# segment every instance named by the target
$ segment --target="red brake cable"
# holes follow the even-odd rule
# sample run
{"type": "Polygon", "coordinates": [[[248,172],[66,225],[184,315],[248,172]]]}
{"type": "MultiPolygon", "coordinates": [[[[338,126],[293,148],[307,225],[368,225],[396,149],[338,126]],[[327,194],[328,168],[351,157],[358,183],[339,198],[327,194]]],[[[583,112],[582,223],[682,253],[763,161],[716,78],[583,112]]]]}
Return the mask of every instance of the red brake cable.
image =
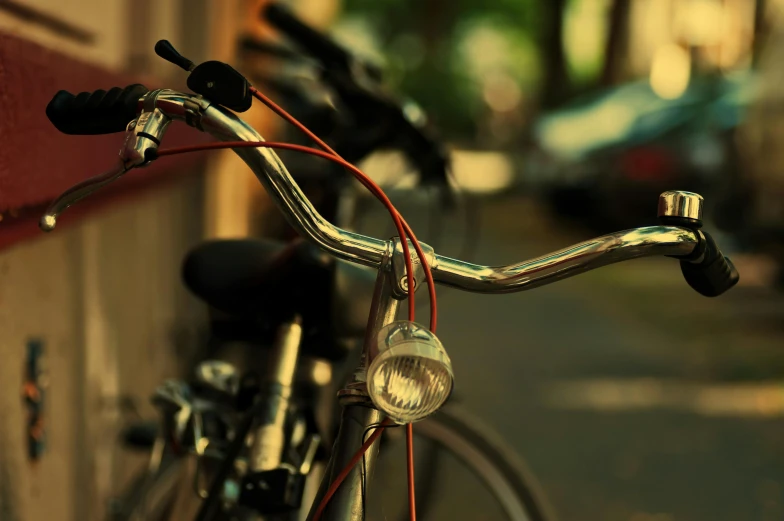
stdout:
{"type": "MultiPolygon", "coordinates": [[[[251,85],[250,90],[253,95],[274,112],[305,134],[325,151],[342,160],[341,156],[325,142],[309,129],[259,90],[251,85]]],[[[408,224],[401,214],[400,218],[405,228],[406,234],[413,244],[424,270],[429,291],[431,314],[430,330],[435,334],[437,323],[437,310],[435,285],[429,264],[417,240],[408,224]]],[[[360,181],[367,188],[375,195],[375,191],[363,181],[370,181],[374,187],[381,191],[381,188],[366,175],[344,160],[342,165],[349,168],[360,181]]],[[[407,262],[408,287],[412,289],[412,266],[407,262]]],[[[405,255],[409,258],[408,246],[404,236],[400,235],[405,255]]],[[[409,297],[409,320],[414,321],[412,308],[414,299],[409,297]]]]}
{"type": "MultiPolygon", "coordinates": [[[[290,150],[317,156],[341,165],[349,170],[366,186],[376,195],[387,208],[392,208],[394,213],[390,210],[397,227],[398,219],[401,225],[398,229],[398,233],[409,236],[420,261],[426,257],[415,235],[408,224],[401,217],[387,197],[376,183],[355,166],[329,153],[306,146],[283,142],[259,141],[239,141],[235,142],[216,142],[161,149],[156,152],[157,157],[161,157],[199,151],[240,148],[264,148],[290,150]],[[362,182],[365,178],[369,184],[362,182]]],[[[435,284],[428,262],[423,262],[426,279],[430,292],[431,306],[430,329],[434,333],[437,325],[437,307],[435,303],[435,284]]],[[[401,241],[405,253],[407,249],[406,241],[401,241]]]]}
{"type": "MultiPolygon", "coordinates": [[[[235,148],[266,148],[299,151],[327,159],[343,166],[351,171],[360,181],[367,180],[366,186],[385,204],[394,220],[399,234],[403,237],[405,232],[410,238],[425,269],[431,296],[431,330],[435,329],[437,313],[434,303],[435,296],[433,279],[425,256],[415,236],[384,193],[369,177],[356,167],[335,155],[306,146],[280,142],[257,142],[239,141],[237,142],[224,142],[208,143],[158,150],[156,155],[160,157],[198,151],[235,148]]],[[[383,430],[380,426],[354,456],[351,461],[334,480],[317,508],[312,521],[319,521],[321,514],[331,498],[356,464],[383,430]]],[[[414,470],[413,465],[413,432],[411,424],[406,427],[407,447],[407,465],[409,504],[409,511],[411,515],[411,521],[415,521],[414,470]]],[[[413,270],[409,268],[411,262],[408,254],[407,273],[409,288],[413,287],[413,270]]],[[[409,295],[409,319],[413,321],[412,310],[413,295],[409,295]]],[[[407,241],[401,241],[405,252],[407,251],[407,241]]]]}
{"type": "MultiPolygon", "coordinates": [[[[255,88],[250,87],[252,94],[277,114],[300,130],[321,147],[324,152],[305,146],[276,142],[231,142],[211,143],[158,150],[157,157],[205,150],[249,147],[293,150],[321,157],[334,162],[346,168],[375,196],[384,204],[391,216],[400,237],[406,265],[406,274],[409,291],[409,320],[415,322],[415,308],[413,267],[408,244],[407,237],[411,240],[424,271],[429,293],[431,311],[430,322],[430,330],[435,333],[437,325],[437,304],[434,279],[427,259],[414,233],[383,191],[370,177],[353,165],[346,161],[314,133],[255,88]]],[[[335,478],[319,504],[314,514],[313,521],[318,521],[330,500],[354,467],[383,431],[389,420],[385,420],[366,441],[348,464],[335,478]]],[[[413,446],[413,427],[410,423],[406,427],[407,471],[410,521],[416,521],[413,446]]]]}

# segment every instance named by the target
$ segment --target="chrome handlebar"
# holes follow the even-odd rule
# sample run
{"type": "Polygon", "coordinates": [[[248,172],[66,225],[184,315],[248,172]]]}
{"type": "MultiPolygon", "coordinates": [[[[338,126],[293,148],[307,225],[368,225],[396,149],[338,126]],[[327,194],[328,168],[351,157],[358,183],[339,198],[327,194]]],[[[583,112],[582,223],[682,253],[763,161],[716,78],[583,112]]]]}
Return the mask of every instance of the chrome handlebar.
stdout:
{"type": "Polygon", "coordinates": [[[613,233],[582,242],[531,260],[505,266],[482,266],[436,255],[436,263],[432,271],[436,281],[465,290],[484,293],[505,293],[531,289],[614,263],[641,257],[662,255],[684,257],[693,253],[700,242],[699,234],[689,229],[670,226],[650,226],[613,233]]]}
{"type": "MultiPolygon", "coordinates": [[[[659,255],[686,257],[694,253],[701,242],[701,233],[688,228],[675,226],[653,226],[623,231],[592,239],[534,259],[505,266],[483,266],[435,254],[431,262],[433,277],[438,282],[464,290],[485,293],[505,293],[534,288],[609,264],[640,257],[659,255]]],[[[391,240],[381,240],[341,229],[321,216],[298,186],[274,151],[266,148],[239,148],[234,150],[251,169],[295,229],[333,256],[352,262],[378,268],[394,246],[391,240]]],[[[132,122],[129,126],[125,144],[120,153],[122,164],[128,169],[148,164],[146,149],[156,149],[171,119],[182,121],[223,141],[263,141],[262,135],[233,113],[200,97],[167,90],[156,90],[147,94],[140,103],[142,111],[136,122],[152,122],[142,125],[132,122]]],[[[41,221],[44,229],[52,229],[57,213],[78,200],[70,190],[56,200],[41,221]]],[[[80,184],[79,195],[90,191],[90,181],[80,184]]],[[[95,183],[107,184],[105,177],[95,179],[95,183]]]]}

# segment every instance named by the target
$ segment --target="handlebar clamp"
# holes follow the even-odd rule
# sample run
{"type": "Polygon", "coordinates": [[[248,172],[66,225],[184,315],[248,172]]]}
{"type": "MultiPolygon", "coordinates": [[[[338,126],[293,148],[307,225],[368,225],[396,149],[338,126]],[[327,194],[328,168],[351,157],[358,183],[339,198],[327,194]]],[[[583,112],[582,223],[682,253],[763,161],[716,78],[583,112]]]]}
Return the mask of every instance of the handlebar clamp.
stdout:
{"type": "Polygon", "coordinates": [[[120,158],[126,168],[146,166],[151,161],[154,153],[157,149],[166,130],[172,120],[156,107],[152,111],[143,111],[139,117],[128,124],[125,140],[120,153],[120,158]]]}

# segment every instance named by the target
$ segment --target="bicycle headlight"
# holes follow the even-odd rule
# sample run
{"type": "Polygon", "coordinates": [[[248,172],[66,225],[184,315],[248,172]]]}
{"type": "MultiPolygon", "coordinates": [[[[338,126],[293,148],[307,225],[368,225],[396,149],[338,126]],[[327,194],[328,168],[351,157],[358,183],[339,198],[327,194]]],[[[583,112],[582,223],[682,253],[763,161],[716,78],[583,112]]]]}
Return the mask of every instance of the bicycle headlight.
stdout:
{"type": "Polygon", "coordinates": [[[397,321],[382,328],[377,337],[377,352],[368,369],[367,376],[367,386],[369,394],[376,407],[397,423],[410,423],[422,420],[440,408],[450,396],[453,386],[453,375],[451,361],[441,343],[435,335],[423,326],[407,321],[397,321]]]}

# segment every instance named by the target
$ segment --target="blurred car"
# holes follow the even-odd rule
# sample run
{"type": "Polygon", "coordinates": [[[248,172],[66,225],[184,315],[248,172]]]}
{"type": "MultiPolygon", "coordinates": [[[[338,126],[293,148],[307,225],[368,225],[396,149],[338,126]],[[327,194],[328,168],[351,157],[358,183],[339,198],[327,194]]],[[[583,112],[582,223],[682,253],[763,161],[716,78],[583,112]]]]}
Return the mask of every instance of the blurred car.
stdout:
{"type": "Polygon", "coordinates": [[[528,167],[528,184],[548,201],[559,215],[576,218],[585,224],[602,231],[654,222],[657,197],[661,192],[672,189],[696,191],[704,195],[708,204],[714,204],[721,200],[738,170],[734,133],[754,95],[754,76],[750,73],[739,73],[728,76],[700,77],[693,79],[687,90],[676,99],[663,99],[654,92],[646,80],[630,83],[575,100],[562,108],[541,117],[534,126],[535,151],[528,167]]]}

